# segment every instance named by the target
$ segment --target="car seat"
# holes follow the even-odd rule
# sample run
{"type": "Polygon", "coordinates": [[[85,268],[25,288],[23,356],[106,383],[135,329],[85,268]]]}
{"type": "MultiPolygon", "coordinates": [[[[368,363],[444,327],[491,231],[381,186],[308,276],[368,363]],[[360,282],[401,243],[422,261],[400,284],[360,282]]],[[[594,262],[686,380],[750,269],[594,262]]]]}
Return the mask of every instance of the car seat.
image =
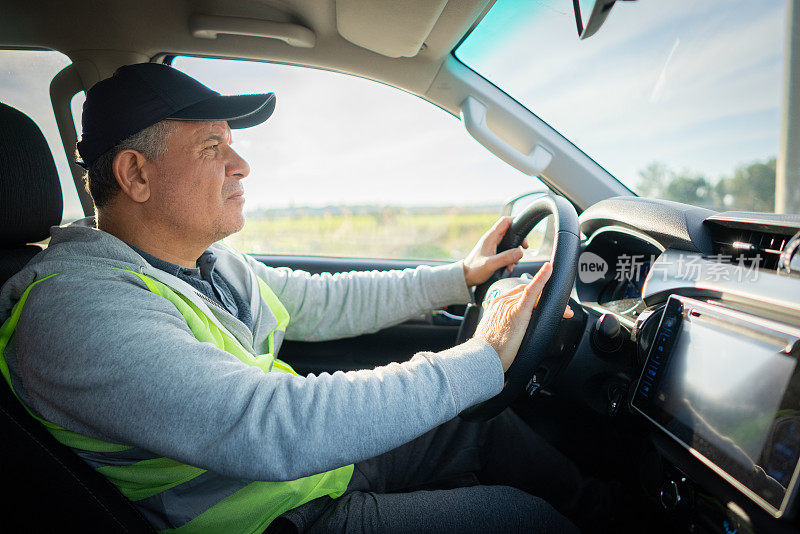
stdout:
{"type": "MultiPolygon", "coordinates": [[[[23,531],[48,532],[76,530],[82,532],[155,532],[133,505],[106,479],[55,439],[25,411],[4,380],[0,379],[0,479],[3,485],[3,530],[9,532],[23,531]]],[[[42,247],[32,244],[48,238],[50,226],[60,222],[63,207],[60,183],[52,156],[43,134],[31,119],[13,107],[0,103],[0,285],[23,267],[42,247]]]]}

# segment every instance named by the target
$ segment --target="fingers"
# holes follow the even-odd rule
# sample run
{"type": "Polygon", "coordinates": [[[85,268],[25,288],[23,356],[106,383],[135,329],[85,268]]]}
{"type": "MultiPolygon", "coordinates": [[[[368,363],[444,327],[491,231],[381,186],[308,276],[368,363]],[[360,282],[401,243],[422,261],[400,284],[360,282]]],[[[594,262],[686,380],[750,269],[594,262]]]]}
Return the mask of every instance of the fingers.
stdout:
{"type": "Polygon", "coordinates": [[[505,233],[510,226],[513,219],[511,216],[503,216],[499,219],[498,219],[487,233],[486,235],[499,232],[501,235],[505,233]]]}
{"type": "Polygon", "coordinates": [[[502,216],[483,237],[484,244],[490,247],[494,251],[511,225],[513,218],[510,216],[502,216]]]}
{"type": "Polygon", "coordinates": [[[551,262],[547,261],[542,266],[536,273],[531,281],[528,286],[536,288],[538,293],[542,293],[541,292],[545,284],[549,279],[552,273],[552,266],[551,262]]]}
{"type": "Polygon", "coordinates": [[[507,263],[506,268],[507,272],[512,273],[515,266],[519,263],[525,253],[521,250],[523,249],[519,247],[515,249],[509,249],[515,251],[519,251],[519,253],[513,255],[516,259],[511,263],[507,263]]]}
{"type": "Polygon", "coordinates": [[[540,269],[533,278],[530,283],[526,285],[521,305],[523,310],[527,313],[531,313],[537,302],[543,290],[544,286],[549,279],[552,272],[552,267],[550,262],[546,262],[540,269]]]}
{"type": "MultiPolygon", "coordinates": [[[[502,216],[482,238],[482,243],[481,247],[485,255],[488,255],[496,252],[497,247],[510,227],[513,221],[513,217],[509,216],[502,216]]],[[[491,263],[493,271],[506,266],[507,272],[512,272],[514,266],[522,259],[523,253],[523,249],[527,249],[529,245],[526,237],[520,246],[503,252],[490,257],[487,263],[491,263]]]]}
{"type": "Polygon", "coordinates": [[[510,272],[515,264],[519,262],[523,255],[522,249],[518,247],[517,248],[509,249],[498,254],[491,256],[487,259],[487,263],[491,268],[492,271],[505,267],[510,272]]]}

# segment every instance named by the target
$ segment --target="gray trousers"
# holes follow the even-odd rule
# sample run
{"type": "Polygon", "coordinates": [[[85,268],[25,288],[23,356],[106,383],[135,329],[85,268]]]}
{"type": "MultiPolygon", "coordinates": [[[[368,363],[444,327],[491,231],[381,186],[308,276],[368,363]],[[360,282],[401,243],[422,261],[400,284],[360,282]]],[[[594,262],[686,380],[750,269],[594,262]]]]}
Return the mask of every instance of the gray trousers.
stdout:
{"type": "Polygon", "coordinates": [[[357,464],[345,494],[337,499],[322,497],[287,512],[273,522],[266,532],[337,533],[513,533],[577,533],[578,529],[561,514],[573,514],[580,498],[581,478],[574,464],[548,444],[511,410],[506,410],[492,420],[482,423],[467,422],[456,418],[397,448],[357,464]]]}

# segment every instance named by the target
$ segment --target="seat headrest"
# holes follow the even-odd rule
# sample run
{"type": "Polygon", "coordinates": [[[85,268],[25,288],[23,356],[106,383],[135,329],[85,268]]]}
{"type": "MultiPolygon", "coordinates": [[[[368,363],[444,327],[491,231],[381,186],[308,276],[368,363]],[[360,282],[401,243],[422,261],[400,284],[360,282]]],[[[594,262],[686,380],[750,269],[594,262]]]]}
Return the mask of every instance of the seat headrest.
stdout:
{"type": "Polygon", "coordinates": [[[12,107],[0,102],[0,246],[18,245],[40,241],[48,237],[50,226],[59,224],[62,216],[63,202],[60,184],[52,154],[40,129],[27,115],[12,107]]]}

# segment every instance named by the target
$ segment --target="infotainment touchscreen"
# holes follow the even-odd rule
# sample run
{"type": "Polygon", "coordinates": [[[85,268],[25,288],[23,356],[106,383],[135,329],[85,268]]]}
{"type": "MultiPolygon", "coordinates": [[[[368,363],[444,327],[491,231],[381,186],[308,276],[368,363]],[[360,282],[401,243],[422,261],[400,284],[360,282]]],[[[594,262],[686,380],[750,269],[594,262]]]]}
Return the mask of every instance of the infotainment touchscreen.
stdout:
{"type": "Polygon", "coordinates": [[[782,515],[794,494],[800,458],[800,368],[798,361],[800,330],[717,305],[672,295],[668,302],[633,399],[633,407],[650,419],[699,458],[776,517],[782,515]]]}

